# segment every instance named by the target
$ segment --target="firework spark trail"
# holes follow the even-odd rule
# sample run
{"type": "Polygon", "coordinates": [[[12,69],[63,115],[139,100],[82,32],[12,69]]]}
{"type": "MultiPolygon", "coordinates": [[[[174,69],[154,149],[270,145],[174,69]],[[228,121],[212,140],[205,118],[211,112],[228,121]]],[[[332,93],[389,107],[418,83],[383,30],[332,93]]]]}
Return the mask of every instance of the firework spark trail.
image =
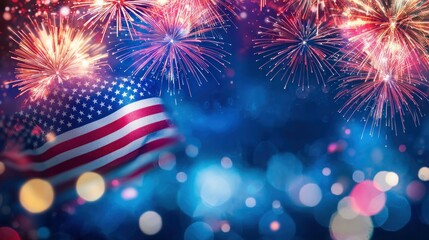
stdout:
{"type": "Polygon", "coordinates": [[[376,61],[380,62],[385,61],[386,57],[404,64],[409,67],[401,70],[410,73],[413,67],[420,66],[427,68],[429,64],[428,43],[426,36],[429,34],[429,2],[417,0],[375,0],[369,1],[353,0],[349,0],[350,7],[345,11],[346,21],[340,26],[344,30],[349,41],[348,51],[343,56],[354,61],[353,55],[356,51],[365,52],[367,57],[361,60],[363,61],[362,66],[366,65],[368,61],[376,61]]]}
{"type": "Polygon", "coordinates": [[[262,10],[266,5],[267,4],[267,0],[260,0],[260,10],[262,10]]]}
{"type": "Polygon", "coordinates": [[[105,59],[108,55],[104,53],[104,46],[93,42],[94,33],[71,27],[66,19],[60,19],[57,25],[57,18],[52,20],[49,19],[39,24],[32,20],[23,30],[15,31],[9,27],[9,29],[14,35],[10,38],[19,45],[19,48],[12,52],[13,58],[18,62],[16,70],[16,76],[17,80],[10,82],[15,86],[19,87],[20,95],[30,92],[30,100],[46,97],[49,93],[54,85],[66,81],[81,77],[87,77],[95,74],[96,71],[106,64],[105,59]]]}
{"type": "Polygon", "coordinates": [[[329,21],[334,18],[336,25],[337,23],[337,18],[342,14],[343,10],[346,6],[344,0],[267,0],[260,0],[260,9],[267,5],[267,2],[270,1],[274,3],[281,3],[280,6],[279,12],[283,13],[288,11],[297,13],[305,19],[306,19],[312,15],[315,15],[315,23],[319,25],[323,22],[329,21]]]}
{"type": "Polygon", "coordinates": [[[427,81],[420,76],[415,74],[410,74],[404,71],[406,64],[399,64],[396,60],[380,62],[374,60],[372,65],[370,61],[364,61],[367,56],[363,53],[355,53],[360,57],[354,62],[344,62],[346,75],[339,78],[339,91],[335,98],[345,100],[344,106],[339,110],[349,121],[358,112],[367,112],[367,116],[364,119],[366,128],[367,124],[371,122],[370,135],[373,135],[376,128],[380,128],[384,123],[386,127],[390,127],[397,135],[398,129],[398,118],[399,120],[399,125],[405,132],[405,122],[407,117],[411,118],[416,126],[419,124],[419,118],[423,116],[420,110],[420,105],[423,100],[427,100],[427,94],[420,88],[427,88],[429,85],[427,81]],[[357,73],[355,69],[360,69],[357,73]]]}
{"type": "Polygon", "coordinates": [[[270,3],[276,3],[280,2],[284,4],[283,5],[282,7],[281,5],[280,12],[287,11],[289,7],[291,7],[294,3],[296,1],[279,0],[259,0],[259,5],[261,12],[265,6],[266,7],[270,3]]]}
{"type": "Polygon", "coordinates": [[[201,24],[198,14],[188,11],[184,6],[180,7],[176,6],[169,8],[164,8],[160,14],[148,19],[147,25],[139,25],[139,31],[134,42],[124,41],[118,45],[118,49],[116,53],[122,62],[132,58],[133,62],[129,68],[133,68],[133,75],[143,72],[142,79],[150,76],[162,81],[166,80],[168,85],[168,92],[173,93],[181,90],[183,86],[186,86],[191,94],[190,90],[189,79],[195,79],[198,85],[201,85],[203,81],[209,81],[207,75],[213,77],[212,70],[219,71],[226,66],[227,62],[225,59],[228,54],[223,48],[224,43],[217,39],[212,33],[216,28],[201,24]]]}
{"type": "Polygon", "coordinates": [[[158,0],[85,0],[81,2],[78,1],[74,3],[74,8],[87,8],[86,12],[81,18],[88,18],[85,23],[85,26],[92,28],[100,24],[102,27],[102,37],[103,39],[112,21],[116,21],[116,35],[118,36],[120,31],[125,27],[131,36],[135,35],[134,23],[136,19],[144,22],[147,16],[149,11],[152,11],[152,8],[160,5],[158,0]]]}
{"type": "MultiPolygon", "coordinates": [[[[230,16],[238,17],[238,9],[240,9],[240,5],[242,4],[242,0],[171,0],[168,4],[164,4],[164,6],[175,6],[181,8],[181,6],[186,6],[184,7],[193,13],[191,14],[197,15],[200,20],[201,24],[208,25],[212,27],[225,26],[226,22],[231,20],[230,16]]],[[[160,10],[163,11],[162,7],[160,10]]]]}
{"type": "Polygon", "coordinates": [[[258,61],[265,60],[267,61],[261,65],[260,69],[268,69],[267,76],[271,75],[271,80],[278,77],[282,80],[286,79],[285,89],[290,82],[298,81],[298,85],[304,89],[305,85],[309,86],[310,77],[315,77],[319,85],[320,81],[324,84],[324,77],[325,73],[335,74],[335,71],[329,60],[339,49],[343,43],[339,30],[331,27],[328,23],[324,23],[318,27],[313,20],[304,20],[298,16],[289,16],[283,15],[278,19],[272,18],[273,24],[272,28],[261,27],[262,31],[259,32],[261,38],[254,40],[255,46],[259,50],[256,54],[263,57],[258,61]]]}
{"type": "Polygon", "coordinates": [[[206,13],[208,16],[205,17],[210,20],[211,19],[215,20],[216,21],[212,23],[216,25],[219,24],[223,25],[227,19],[228,21],[228,14],[232,14],[233,16],[237,16],[237,12],[236,12],[240,4],[240,0],[187,0],[189,1],[197,3],[195,4],[201,7],[203,12],[207,12],[206,13]]]}

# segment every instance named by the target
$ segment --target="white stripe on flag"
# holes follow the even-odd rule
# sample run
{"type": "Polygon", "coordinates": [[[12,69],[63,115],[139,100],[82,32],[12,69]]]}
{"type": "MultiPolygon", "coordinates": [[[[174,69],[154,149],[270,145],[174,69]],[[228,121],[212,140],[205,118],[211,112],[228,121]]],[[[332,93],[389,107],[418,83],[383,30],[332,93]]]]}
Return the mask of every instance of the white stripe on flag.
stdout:
{"type": "Polygon", "coordinates": [[[123,178],[128,176],[137,170],[152,162],[154,162],[158,159],[159,155],[165,151],[170,147],[171,149],[171,146],[164,146],[159,149],[143,154],[138,157],[134,161],[129,164],[126,164],[126,165],[107,174],[103,176],[104,179],[109,182],[115,179],[119,178],[123,178]]]}
{"type": "Polygon", "coordinates": [[[126,155],[133,151],[138,149],[147,144],[156,140],[173,136],[178,135],[177,128],[166,128],[168,129],[161,130],[157,132],[151,133],[141,138],[134,141],[120,149],[119,149],[104,156],[88,163],[59,174],[49,179],[48,180],[54,185],[62,183],[66,181],[74,178],[85,172],[93,171],[110,163],[121,157],[126,155]]]}
{"type": "Polygon", "coordinates": [[[42,154],[48,150],[52,147],[66,141],[97,129],[110,123],[116,120],[121,118],[121,117],[130,113],[137,110],[156,105],[160,105],[162,102],[160,98],[150,98],[134,102],[125,106],[113,113],[103,118],[80,127],[64,133],[57,136],[54,141],[48,142],[39,148],[35,150],[29,150],[24,152],[23,155],[38,155],[42,154]]]}
{"type": "Polygon", "coordinates": [[[49,159],[44,162],[38,163],[32,163],[21,165],[11,162],[8,164],[10,167],[24,171],[27,170],[39,171],[43,171],[57,165],[79,156],[95,150],[103,146],[107,143],[110,143],[122,138],[123,137],[141,127],[154,123],[160,122],[169,119],[164,112],[152,115],[141,118],[129,123],[125,126],[115,132],[111,133],[106,136],[96,140],[89,143],[75,148],[57,155],[49,159]]]}

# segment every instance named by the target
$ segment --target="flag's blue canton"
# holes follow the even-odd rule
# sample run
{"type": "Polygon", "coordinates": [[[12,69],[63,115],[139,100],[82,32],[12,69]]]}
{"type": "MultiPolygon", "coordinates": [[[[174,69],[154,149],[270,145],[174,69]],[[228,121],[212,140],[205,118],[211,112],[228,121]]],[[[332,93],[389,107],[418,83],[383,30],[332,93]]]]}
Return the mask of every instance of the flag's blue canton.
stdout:
{"type": "MultiPolygon", "coordinates": [[[[21,121],[32,126],[39,126],[45,134],[50,133],[57,135],[79,127],[107,116],[127,104],[153,96],[154,91],[152,82],[148,81],[138,81],[126,78],[114,78],[116,79],[100,80],[102,79],[66,83],[56,90],[52,91],[50,95],[44,99],[30,103],[25,109],[20,111],[13,119],[17,118],[21,121]]],[[[34,149],[39,147],[46,142],[45,138],[34,136],[34,131],[29,130],[21,131],[19,135],[20,139],[24,139],[25,149],[34,149]]],[[[7,128],[14,124],[9,122],[7,128]]]]}

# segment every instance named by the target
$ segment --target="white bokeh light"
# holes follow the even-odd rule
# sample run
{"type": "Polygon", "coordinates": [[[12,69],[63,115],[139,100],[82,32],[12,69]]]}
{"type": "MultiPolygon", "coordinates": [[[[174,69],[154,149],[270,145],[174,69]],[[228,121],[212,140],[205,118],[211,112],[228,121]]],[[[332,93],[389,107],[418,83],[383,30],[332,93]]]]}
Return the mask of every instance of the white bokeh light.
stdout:
{"type": "Polygon", "coordinates": [[[139,225],[140,229],[144,234],[149,235],[154,235],[158,233],[161,230],[162,226],[162,220],[161,216],[157,213],[153,211],[147,211],[140,216],[139,221],[139,225]]]}

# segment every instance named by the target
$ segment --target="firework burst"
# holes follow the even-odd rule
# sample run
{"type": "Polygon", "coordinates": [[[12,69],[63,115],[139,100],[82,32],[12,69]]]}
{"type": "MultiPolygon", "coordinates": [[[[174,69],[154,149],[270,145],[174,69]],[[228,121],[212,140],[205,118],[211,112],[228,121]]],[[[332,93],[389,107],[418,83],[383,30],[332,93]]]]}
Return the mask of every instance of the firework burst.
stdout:
{"type": "Polygon", "coordinates": [[[345,62],[345,71],[347,75],[340,78],[339,91],[335,98],[338,100],[346,100],[340,111],[349,120],[359,112],[364,112],[363,121],[365,121],[365,128],[370,123],[370,135],[373,135],[376,128],[380,128],[383,125],[392,129],[396,135],[399,129],[405,130],[405,123],[407,117],[411,118],[415,125],[419,125],[419,118],[423,116],[420,110],[420,104],[427,99],[426,93],[420,89],[429,87],[427,80],[416,74],[411,74],[404,70],[406,64],[400,64],[395,60],[388,60],[381,63],[378,61],[363,61],[368,58],[365,54],[355,53],[359,56],[356,62],[345,62]],[[359,69],[358,73],[354,69],[359,69]]]}
{"type": "Polygon", "coordinates": [[[349,52],[344,54],[345,57],[353,60],[355,51],[365,52],[367,57],[361,60],[365,62],[361,65],[366,66],[367,61],[376,61],[380,62],[385,61],[386,57],[393,61],[401,62],[408,67],[400,70],[410,73],[412,66],[422,66],[427,69],[429,61],[429,56],[427,51],[428,45],[427,37],[429,33],[429,2],[417,0],[373,0],[369,1],[353,0],[349,4],[350,6],[344,13],[346,20],[341,28],[345,30],[346,36],[349,41],[349,52]]]}
{"type": "Polygon", "coordinates": [[[39,24],[33,21],[22,30],[18,31],[10,30],[14,35],[10,38],[19,45],[19,48],[12,52],[13,58],[18,62],[16,70],[16,80],[11,83],[20,89],[21,95],[28,92],[30,93],[30,100],[41,98],[46,96],[54,85],[66,81],[81,77],[85,77],[93,75],[100,67],[106,64],[105,59],[108,55],[104,53],[104,48],[101,44],[93,43],[94,33],[74,28],[68,24],[67,19],[62,19],[57,22],[56,19],[50,20],[48,20],[39,24]]]}
{"type": "Polygon", "coordinates": [[[282,80],[286,80],[285,89],[290,82],[298,82],[298,85],[304,87],[309,85],[310,78],[315,78],[318,83],[322,82],[324,85],[324,77],[325,73],[334,74],[335,72],[329,60],[338,50],[342,46],[342,41],[338,30],[329,26],[329,24],[324,23],[319,26],[312,20],[304,20],[300,17],[282,15],[280,19],[273,19],[273,24],[272,28],[260,27],[263,29],[259,33],[261,38],[254,40],[256,48],[260,50],[256,54],[263,57],[259,60],[266,62],[261,65],[260,69],[268,69],[267,76],[271,76],[271,80],[278,78],[282,80]]]}
{"type": "Polygon", "coordinates": [[[135,33],[134,25],[135,20],[145,21],[148,11],[152,11],[152,7],[164,4],[163,1],[153,0],[84,0],[74,2],[74,8],[82,8],[86,9],[86,13],[82,17],[87,19],[84,25],[89,27],[93,27],[100,25],[102,29],[102,33],[103,39],[110,26],[111,22],[116,21],[116,35],[118,36],[120,31],[125,28],[131,36],[135,33]]]}
{"type": "Polygon", "coordinates": [[[132,60],[130,68],[134,69],[133,74],[143,73],[141,78],[153,77],[162,81],[167,81],[168,87],[168,92],[173,93],[179,91],[186,85],[190,93],[189,79],[195,79],[198,85],[207,80],[210,76],[214,78],[211,71],[221,71],[227,63],[225,59],[228,53],[223,50],[224,43],[217,39],[211,32],[216,28],[201,24],[198,14],[194,14],[183,7],[164,8],[164,11],[154,17],[148,19],[147,25],[139,25],[139,31],[134,42],[123,41],[119,44],[117,54],[119,59],[122,61],[132,60]]]}

